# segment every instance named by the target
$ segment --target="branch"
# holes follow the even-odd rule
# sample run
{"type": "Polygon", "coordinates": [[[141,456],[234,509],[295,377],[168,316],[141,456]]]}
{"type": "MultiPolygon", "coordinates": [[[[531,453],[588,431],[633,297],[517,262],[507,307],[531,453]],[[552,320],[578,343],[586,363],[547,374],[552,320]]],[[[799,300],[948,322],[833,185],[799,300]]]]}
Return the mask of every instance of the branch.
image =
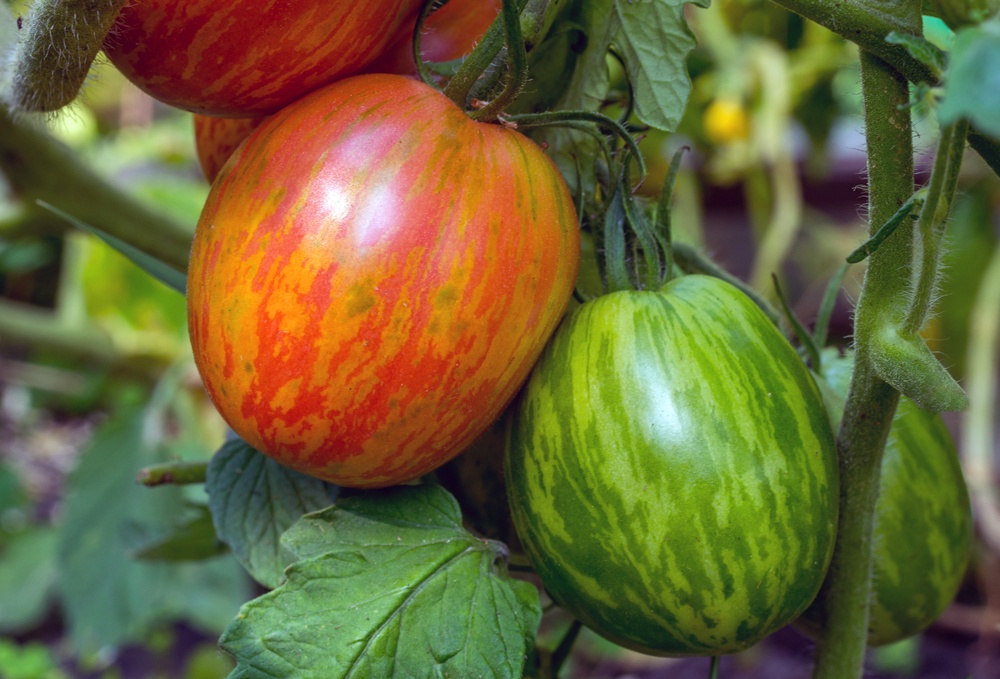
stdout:
{"type": "Polygon", "coordinates": [[[97,175],[92,169],[84,164],[73,151],[31,123],[27,118],[17,119],[0,105],[0,169],[18,198],[27,203],[44,201],[90,225],[101,230],[182,271],[186,271],[193,229],[180,224],[142,203],[97,175]]]}

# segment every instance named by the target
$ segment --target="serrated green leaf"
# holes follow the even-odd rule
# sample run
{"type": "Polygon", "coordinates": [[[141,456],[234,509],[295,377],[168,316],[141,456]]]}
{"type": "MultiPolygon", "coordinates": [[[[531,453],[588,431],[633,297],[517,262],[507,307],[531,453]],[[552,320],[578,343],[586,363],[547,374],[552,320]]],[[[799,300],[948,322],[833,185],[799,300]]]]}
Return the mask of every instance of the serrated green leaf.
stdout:
{"type": "Polygon", "coordinates": [[[505,573],[506,548],[502,544],[477,538],[462,528],[460,511],[454,498],[438,486],[419,486],[372,492],[343,500],[331,508],[305,517],[285,534],[283,542],[300,559],[287,569],[288,581],[272,592],[246,605],[221,639],[221,647],[235,657],[239,665],[230,677],[254,679],[268,677],[326,678],[450,677],[519,678],[540,617],[537,591],[529,584],[512,582],[505,573]]]}
{"type": "Polygon", "coordinates": [[[0,546],[0,632],[14,632],[23,631],[40,622],[46,611],[55,587],[57,572],[55,559],[57,539],[56,531],[48,527],[33,527],[20,532],[0,546]]]}
{"type": "Polygon", "coordinates": [[[74,217],[43,201],[38,201],[39,205],[68,221],[78,228],[96,236],[126,257],[163,284],[182,294],[186,294],[186,273],[178,270],[131,245],[97,228],[85,223],[74,217]]]}
{"type": "Polygon", "coordinates": [[[209,496],[209,505],[217,534],[252,577],[265,586],[273,588],[282,581],[285,567],[289,562],[280,545],[280,536],[304,514],[329,506],[336,497],[336,487],[282,466],[234,436],[225,443],[209,463],[205,488],[209,496]]]}
{"type": "MultiPolygon", "coordinates": [[[[617,20],[621,27],[616,43],[621,49],[633,94],[635,115],[646,124],[665,131],[674,131],[682,117],[692,85],[686,67],[687,54],[697,45],[684,17],[685,0],[615,0],[614,7],[617,20]]],[[[708,0],[698,0],[693,4],[708,7],[708,0]]]]}
{"type": "Polygon", "coordinates": [[[975,27],[961,29],[956,34],[950,65],[946,74],[946,92],[938,113],[941,124],[949,124],[962,117],[968,118],[982,132],[1000,140],[1000,116],[996,115],[1000,108],[1000,20],[995,19],[975,27]]]}
{"type": "Polygon", "coordinates": [[[154,540],[140,547],[134,554],[135,558],[148,561],[199,561],[217,556],[227,551],[226,545],[219,540],[214,527],[211,513],[207,506],[199,506],[195,515],[163,537],[154,540]]]}

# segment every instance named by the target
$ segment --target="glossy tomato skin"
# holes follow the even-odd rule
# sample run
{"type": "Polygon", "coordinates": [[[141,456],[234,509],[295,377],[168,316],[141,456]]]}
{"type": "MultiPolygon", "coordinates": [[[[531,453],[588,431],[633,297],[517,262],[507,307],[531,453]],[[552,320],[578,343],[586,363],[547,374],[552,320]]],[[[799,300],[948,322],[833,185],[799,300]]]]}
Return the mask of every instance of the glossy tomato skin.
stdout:
{"type": "Polygon", "coordinates": [[[126,3],[103,47],[111,62],[132,82],[158,100],[186,110],[213,115],[239,117],[270,114],[320,86],[361,71],[387,48],[399,29],[418,12],[422,0],[336,0],[324,3],[263,0],[184,0],[144,0],[126,3]]]}
{"type": "Polygon", "coordinates": [[[515,527],[542,582],[554,599],[588,626],[614,642],[645,653],[677,656],[733,653],[742,650],[796,618],[809,605],[822,583],[832,552],[836,528],[838,481],[832,433],[816,386],[791,346],[746,296],[720,279],[686,275],[657,292],[616,292],[588,302],[567,317],[544,352],[520,396],[508,439],[505,469],[515,527]]]}
{"type": "MultiPolygon", "coordinates": [[[[425,29],[421,44],[423,57],[428,61],[441,62],[458,59],[469,53],[496,17],[500,7],[500,0],[451,0],[448,4],[433,12],[425,22],[425,29]]],[[[263,121],[265,117],[251,118],[228,118],[194,114],[196,148],[200,164],[209,183],[214,180],[222,166],[239,144],[263,121]]],[[[364,69],[371,73],[390,73],[416,76],[416,68],[412,54],[412,35],[416,21],[411,21],[400,30],[395,41],[381,57],[364,69]]]]}
{"type": "MultiPolygon", "coordinates": [[[[973,525],[969,497],[955,444],[940,416],[922,410],[906,397],[900,397],[883,455],[879,493],[873,523],[872,589],[868,642],[872,646],[885,645],[917,634],[938,618],[955,596],[963,580],[971,554],[973,525]]],[[[853,368],[853,357],[839,356],[835,348],[823,351],[821,380],[829,387],[824,392],[834,426],[838,425],[842,416],[853,368]]],[[[800,629],[813,636],[819,635],[823,601],[822,593],[799,622],[800,629]]]]}
{"type": "Polygon", "coordinates": [[[197,365],[213,401],[232,428],[248,442],[290,467],[349,487],[386,486],[419,477],[455,456],[495,419],[520,386],[558,322],[570,296],[578,265],[579,237],[572,199],[558,171],[538,147],[512,129],[474,122],[435,89],[403,76],[366,75],[340,81],[283,110],[251,134],[214,182],[196,232],[189,270],[189,326],[197,365]]]}
{"type": "MultiPolygon", "coordinates": [[[[424,30],[421,40],[421,53],[424,60],[432,62],[444,62],[460,59],[471,51],[498,15],[501,7],[501,0],[449,0],[449,2],[429,15],[424,25],[424,30]]],[[[413,58],[412,42],[415,25],[415,20],[400,30],[391,46],[372,64],[365,70],[373,72],[416,74],[416,65],[413,58]]]]}

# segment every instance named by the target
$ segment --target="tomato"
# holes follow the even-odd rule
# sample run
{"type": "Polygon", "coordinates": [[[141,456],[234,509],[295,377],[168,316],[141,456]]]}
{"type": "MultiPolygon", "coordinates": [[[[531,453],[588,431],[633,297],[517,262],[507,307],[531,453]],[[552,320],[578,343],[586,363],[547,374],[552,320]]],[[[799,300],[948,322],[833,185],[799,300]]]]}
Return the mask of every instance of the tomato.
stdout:
{"type": "MultiPolygon", "coordinates": [[[[432,62],[446,62],[462,58],[470,52],[496,18],[501,8],[501,0],[449,0],[449,2],[429,15],[424,25],[425,29],[421,39],[421,53],[424,60],[432,62]]],[[[416,74],[412,45],[415,22],[412,22],[399,32],[394,42],[383,55],[366,69],[370,72],[416,74]]]]}
{"type": "Polygon", "coordinates": [[[256,116],[273,113],[306,93],[335,80],[359,72],[386,49],[401,26],[413,19],[423,0],[383,0],[281,3],[264,0],[233,0],[225,3],[212,0],[144,0],[126,3],[103,47],[109,59],[128,79],[155,98],[176,107],[200,113],[233,117],[256,116]]]}
{"type": "Polygon", "coordinates": [[[196,231],[189,271],[189,325],[196,362],[212,400],[232,428],[252,445],[292,468],[347,486],[379,487],[417,478],[452,458],[489,426],[518,389],[560,319],[571,294],[579,260],[579,233],[572,199],[555,166],[535,144],[513,129],[475,122],[436,89],[401,75],[364,75],[340,81],[285,108],[252,133],[215,180],[196,231]]]}
{"type": "Polygon", "coordinates": [[[583,304],[563,322],[538,362],[518,401],[508,438],[505,471],[516,530],[548,593],[582,622],[614,642],[645,653],[664,655],[702,655],[738,652],[798,617],[814,598],[824,578],[833,549],[837,519],[838,479],[833,437],[817,387],[794,350],[754,304],[733,286],[714,278],[692,275],[673,280],[658,292],[619,291],[583,304]]]}
{"type": "MultiPolygon", "coordinates": [[[[457,59],[469,53],[496,17],[501,4],[499,0],[451,0],[448,4],[432,13],[425,22],[425,32],[421,44],[422,54],[426,60],[440,62],[457,59]]],[[[250,119],[241,118],[233,119],[205,116],[194,114],[196,147],[200,163],[207,180],[211,183],[224,163],[236,148],[264,118],[250,119]]],[[[417,75],[412,55],[413,21],[401,30],[395,42],[382,57],[365,69],[369,72],[395,73],[405,75],[417,75]]]]}
{"type": "MultiPolygon", "coordinates": [[[[884,645],[917,634],[936,620],[954,597],[964,577],[970,556],[972,540],[972,521],[969,497],[955,446],[940,416],[919,409],[905,397],[901,397],[883,455],[880,494],[876,505],[873,530],[873,590],[868,642],[872,646],[884,645]]],[[[822,361],[824,381],[829,385],[827,405],[838,424],[842,414],[853,366],[852,357],[838,357],[836,350],[826,350],[822,361]]],[[[823,600],[819,597],[799,623],[800,628],[812,635],[818,634],[823,600]]]]}
{"type": "Polygon", "coordinates": [[[210,184],[214,181],[222,167],[242,141],[255,129],[265,121],[268,117],[242,118],[222,118],[194,114],[193,119],[197,156],[205,177],[210,184]]]}

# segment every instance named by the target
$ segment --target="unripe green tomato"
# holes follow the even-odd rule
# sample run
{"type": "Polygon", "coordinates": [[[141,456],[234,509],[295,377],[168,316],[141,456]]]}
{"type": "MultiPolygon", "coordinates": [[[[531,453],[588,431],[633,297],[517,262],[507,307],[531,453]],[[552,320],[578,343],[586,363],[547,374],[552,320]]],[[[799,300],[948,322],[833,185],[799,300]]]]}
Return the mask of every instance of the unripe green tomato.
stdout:
{"type": "Polygon", "coordinates": [[[508,438],[505,465],[512,517],[527,554],[551,597],[593,630],[622,646],[655,655],[707,655],[739,652],[797,618],[814,598],[826,574],[836,530],[838,483],[832,432],[814,381],[785,338],[742,291],[718,279],[690,274],[674,280],[656,292],[619,291],[586,302],[566,318],[546,348],[516,404],[508,438]]]}
{"type": "Polygon", "coordinates": [[[924,13],[939,17],[951,28],[955,30],[967,25],[978,24],[1000,11],[1000,0],[924,0],[924,13]]]}
{"type": "MultiPolygon", "coordinates": [[[[882,462],[880,492],[875,511],[873,531],[873,585],[868,644],[874,646],[888,644],[919,633],[933,622],[954,598],[964,576],[970,555],[972,532],[971,510],[967,490],[954,443],[940,417],[920,409],[905,397],[901,397],[888,438],[882,462]]],[[[826,388],[821,389],[835,425],[841,419],[853,365],[852,356],[839,356],[835,350],[829,349],[823,353],[822,370],[826,388]]],[[[799,628],[814,636],[819,633],[823,592],[799,622],[799,628]]]]}

